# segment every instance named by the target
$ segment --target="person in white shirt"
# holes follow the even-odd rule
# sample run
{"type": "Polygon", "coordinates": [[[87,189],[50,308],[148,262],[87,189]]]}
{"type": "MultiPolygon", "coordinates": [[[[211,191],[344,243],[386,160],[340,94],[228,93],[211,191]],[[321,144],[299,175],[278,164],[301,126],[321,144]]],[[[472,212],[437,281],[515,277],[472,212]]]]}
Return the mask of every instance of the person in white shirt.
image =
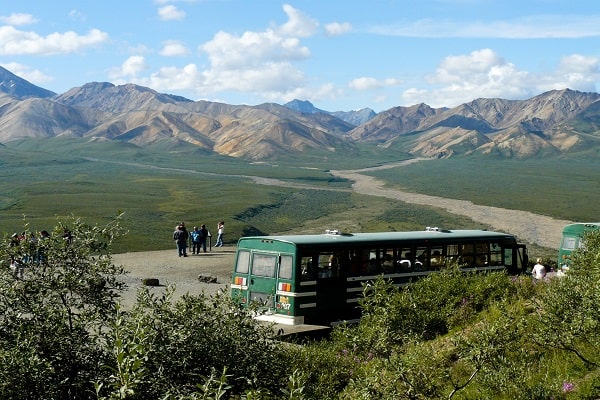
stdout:
{"type": "Polygon", "coordinates": [[[542,280],[544,279],[546,275],[546,271],[545,267],[542,263],[542,259],[538,258],[532,270],[532,275],[534,279],[538,280],[542,280]]]}
{"type": "Polygon", "coordinates": [[[222,221],[218,223],[218,233],[217,240],[215,246],[216,247],[221,247],[225,244],[223,242],[224,226],[224,222],[222,221]]]}

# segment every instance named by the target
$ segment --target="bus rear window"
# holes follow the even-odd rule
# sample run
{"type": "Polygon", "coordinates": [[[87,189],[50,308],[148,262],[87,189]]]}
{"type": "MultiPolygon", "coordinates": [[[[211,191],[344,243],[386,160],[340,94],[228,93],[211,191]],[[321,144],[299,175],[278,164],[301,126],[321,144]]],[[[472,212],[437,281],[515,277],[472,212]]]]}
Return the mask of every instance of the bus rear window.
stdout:
{"type": "Polygon", "coordinates": [[[236,272],[239,273],[244,273],[244,274],[248,273],[249,269],[249,258],[250,252],[248,251],[239,251],[238,253],[236,265],[236,272]]]}
{"type": "Polygon", "coordinates": [[[279,277],[283,279],[291,279],[292,277],[293,266],[292,261],[292,256],[286,255],[282,255],[280,258],[280,266],[279,277]]]}
{"type": "Polygon", "coordinates": [[[563,238],[562,249],[570,250],[574,250],[576,245],[576,237],[572,237],[566,236],[563,238]]]}
{"type": "Polygon", "coordinates": [[[253,254],[252,267],[252,275],[259,276],[275,278],[277,256],[265,254],[256,253],[253,254]]]}

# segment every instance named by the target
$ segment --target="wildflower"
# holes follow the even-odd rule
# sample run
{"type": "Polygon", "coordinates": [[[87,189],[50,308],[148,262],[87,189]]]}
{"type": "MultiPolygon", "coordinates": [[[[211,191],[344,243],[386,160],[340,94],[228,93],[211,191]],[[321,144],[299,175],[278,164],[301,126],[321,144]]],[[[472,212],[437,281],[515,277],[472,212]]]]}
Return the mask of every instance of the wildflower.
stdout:
{"type": "Polygon", "coordinates": [[[574,384],[570,382],[565,382],[567,381],[563,382],[562,391],[566,393],[574,390],[574,384]]]}

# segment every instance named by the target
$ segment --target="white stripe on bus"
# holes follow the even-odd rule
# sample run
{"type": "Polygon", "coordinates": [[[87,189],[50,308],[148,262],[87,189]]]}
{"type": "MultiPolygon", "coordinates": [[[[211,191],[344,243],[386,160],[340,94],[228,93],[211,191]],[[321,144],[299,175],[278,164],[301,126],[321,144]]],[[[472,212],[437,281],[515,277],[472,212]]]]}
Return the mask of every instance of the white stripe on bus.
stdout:
{"type": "Polygon", "coordinates": [[[279,291],[279,290],[275,292],[277,293],[275,294],[280,295],[292,297],[303,297],[316,296],[317,292],[316,291],[310,292],[293,292],[279,291]]]}

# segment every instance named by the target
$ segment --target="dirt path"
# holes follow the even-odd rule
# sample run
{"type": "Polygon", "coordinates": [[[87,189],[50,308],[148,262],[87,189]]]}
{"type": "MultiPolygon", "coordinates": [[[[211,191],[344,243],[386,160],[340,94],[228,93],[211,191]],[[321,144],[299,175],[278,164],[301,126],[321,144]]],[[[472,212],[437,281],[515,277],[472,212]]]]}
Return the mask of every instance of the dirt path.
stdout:
{"type": "Polygon", "coordinates": [[[348,171],[330,171],[333,175],[354,181],[353,190],[357,193],[374,196],[379,196],[414,204],[428,205],[440,208],[457,215],[462,215],[487,225],[495,229],[516,235],[520,240],[550,248],[556,248],[560,241],[562,228],[571,221],[555,219],[525,211],[507,209],[489,206],[476,205],[469,201],[445,198],[402,191],[394,188],[386,188],[384,182],[360,173],[363,172],[397,167],[427,159],[412,159],[404,162],[391,164],[373,168],[348,171]]]}

